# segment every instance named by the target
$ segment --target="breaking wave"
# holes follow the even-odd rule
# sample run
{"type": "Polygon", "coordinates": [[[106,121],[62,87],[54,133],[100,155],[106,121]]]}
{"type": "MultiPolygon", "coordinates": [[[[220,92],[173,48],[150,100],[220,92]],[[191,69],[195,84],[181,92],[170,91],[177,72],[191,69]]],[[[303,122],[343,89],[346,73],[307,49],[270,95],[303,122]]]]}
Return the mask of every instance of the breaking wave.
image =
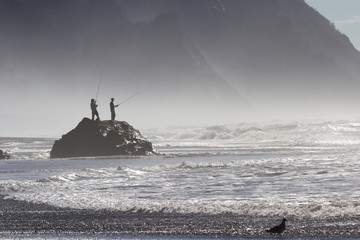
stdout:
{"type": "Polygon", "coordinates": [[[11,154],[11,159],[14,160],[23,159],[21,160],[42,159],[48,159],[50,156],[50,150],[54,141],[53,139],[29,138],[0,138],[0,142],[1,150],[5,150],[11,154]]]}
{"type": "Polygon", "coordinates": [[[299,122],[290,124],[286,123],[268,124],[245,124],[245,123],[234,125],[219,125],[203,128],[174,128],[169,132],[169,128],[163,129],[152,130],[150,136],[155,136],[154,141],[159,139],[172,141],[177,140],[191,140],[195,141],[218,140],[235,140],[249,143],[268,142],[288,142],[292,143],[331,144],[359,144],[360,141],[357,137],[360,131],[360,123],[348,121],[328,122],[322,122],[320,121],[316,123],[312,122],[299,122]]]}
{"type": "Polygon", "coordinates": [[[357,174],[353,169],[358,169],[357,159],[351,160],[340,168],[342,160],[330,159],[322,162],[314,158],[291,158],[254,159],[225,161],[205,162],[184,161],[179,163],[137,167],[123,165],[115,168],[95,169],[88,168],[61,172],[50,172],[51,176],[46,177],[33,181],[0,181],[0,194],[7,194],[16,199],[39,203],[45,203],[60,207],[68,207],[78,209],[107,209],[128,212],[168,213],[195,214],[201,213],[210,214],[221,214],[228,213],[240,215],[263,216],[289,216],[319,218],[344,217],[356,217],[360,211],[360,202],[348,197],[357,193],[353,191],[358,181],[357,174]],[[339,177],[340,170],[347,182],[342,181],[339,177]],[[319,162],[314,166],[313,161],[319,162]]]}
{"type": "Polygon", "coordinates": [[[18,165],[22,169],[17,169],[8,165],[8,170],[2,170],[8,178],[0,176],[0,194],[8,197],[35,203],[45,203],[56,206],[78,209],[107,209],[127,212],[216,214],[221,213],[255,216],[290,216],[316,218],[349,217],[358,217],[360,210],[358,183],[360,168],[359,158],[360,130],[360,123],[347,121],[341,122],[322,122],[283,124],[253,124],[221,125],[204,128],[173,128],[152,130],[149,138],[163,155],[158,157],[132,158],[88,158],[49,160],[47,154],[54,141],[34,139],[0,139],[2,147],[12,152],[15,160],[22,159],[18,165]],[[29,178],[22,178],[26,172],[29,178]]]}

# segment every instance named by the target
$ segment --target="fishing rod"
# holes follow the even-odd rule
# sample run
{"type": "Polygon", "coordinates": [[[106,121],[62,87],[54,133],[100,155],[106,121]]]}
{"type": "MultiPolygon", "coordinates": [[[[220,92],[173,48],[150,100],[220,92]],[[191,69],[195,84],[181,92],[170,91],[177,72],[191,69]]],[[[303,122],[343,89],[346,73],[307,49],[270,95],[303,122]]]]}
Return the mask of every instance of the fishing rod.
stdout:
{"type": "Polygon", "coordinates": [[[125,103],[138,95],[143,91],[140,91],[135,94],[129,97],[120,103],[116,105],[119,106],[125,103]]]}
{"type": "Polygon", "coordinates": [[[102,80],[102,73],[101,71],[100,78],[98,85],[96,96],[95,101],[97,101],[99,91],[102,80]]]}

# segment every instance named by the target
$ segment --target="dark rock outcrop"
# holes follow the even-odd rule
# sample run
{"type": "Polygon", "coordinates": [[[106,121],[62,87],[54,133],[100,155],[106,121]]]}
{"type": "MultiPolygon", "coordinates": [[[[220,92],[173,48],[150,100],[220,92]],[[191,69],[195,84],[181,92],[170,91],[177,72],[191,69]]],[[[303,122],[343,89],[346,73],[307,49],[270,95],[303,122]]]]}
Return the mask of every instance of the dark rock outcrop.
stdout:
{"type": "Polygon", "coordinates": [[[5,151],[0,150],[0,159],[10,159],[10,155],[5,151]]]}
{"type": "Polygon", "coordinates": [[[50,153],[51,158],[81,157],[98,156],[136,155],[154,155],[159,154],[152,148],[152,143],[143,137],[140,132],[124,121],[93,121],[85,117],[78,125],[77,127],[65,135],[64,134],[60,140],[56,140],[50,153]]]}

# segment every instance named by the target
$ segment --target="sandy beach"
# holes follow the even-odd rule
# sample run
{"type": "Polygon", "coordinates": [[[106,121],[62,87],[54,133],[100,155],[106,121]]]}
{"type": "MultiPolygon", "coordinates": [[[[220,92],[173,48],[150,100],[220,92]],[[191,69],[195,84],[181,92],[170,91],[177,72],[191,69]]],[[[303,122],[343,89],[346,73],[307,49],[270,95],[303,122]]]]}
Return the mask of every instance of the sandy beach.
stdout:
{"type": "MultiPolygon", "coordinates": [[[[34,204],[5,198],[7,196],[0,196],[0,232],[7,233],[101,233],[146,234],[187,235],[260,236],[268,235],[263,231],[273,224],[273,219],[276,221],[277,217],[271,219],[269,217],[257,218],[239,216],[232,214],[217,214],[213,215],[205,214],[181,214],[134,212],[123,212],[115,211],[59,208],[41,204],[34,204]]],[[[354,237],[359,236],[360,223],[358,219],[353,219],[350,224],[345,225],[341,224],[342,220],[338,218],[331,220],[327,219],[326,224],[323,225],[321,220],[315,219],[297,219],[289,218],[289,223],[285,235],[292,236],[302,236],[306,237],[317,236],[343,236],[354,237]]]]}

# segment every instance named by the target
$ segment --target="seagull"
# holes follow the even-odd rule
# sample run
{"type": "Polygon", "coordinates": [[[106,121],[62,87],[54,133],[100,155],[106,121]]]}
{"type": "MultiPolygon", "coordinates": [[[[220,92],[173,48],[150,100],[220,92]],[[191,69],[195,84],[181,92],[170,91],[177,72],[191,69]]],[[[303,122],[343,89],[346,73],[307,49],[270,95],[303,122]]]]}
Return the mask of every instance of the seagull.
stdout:
{"type": "Polygon", "coordinates": [[[265,231],[267,232],[277,234],[281,234],[285,229],[285,222],[287,221],[284,217],[282,220],[282,223],[279,225],[272,228],[268,230],[265,231]]]}

